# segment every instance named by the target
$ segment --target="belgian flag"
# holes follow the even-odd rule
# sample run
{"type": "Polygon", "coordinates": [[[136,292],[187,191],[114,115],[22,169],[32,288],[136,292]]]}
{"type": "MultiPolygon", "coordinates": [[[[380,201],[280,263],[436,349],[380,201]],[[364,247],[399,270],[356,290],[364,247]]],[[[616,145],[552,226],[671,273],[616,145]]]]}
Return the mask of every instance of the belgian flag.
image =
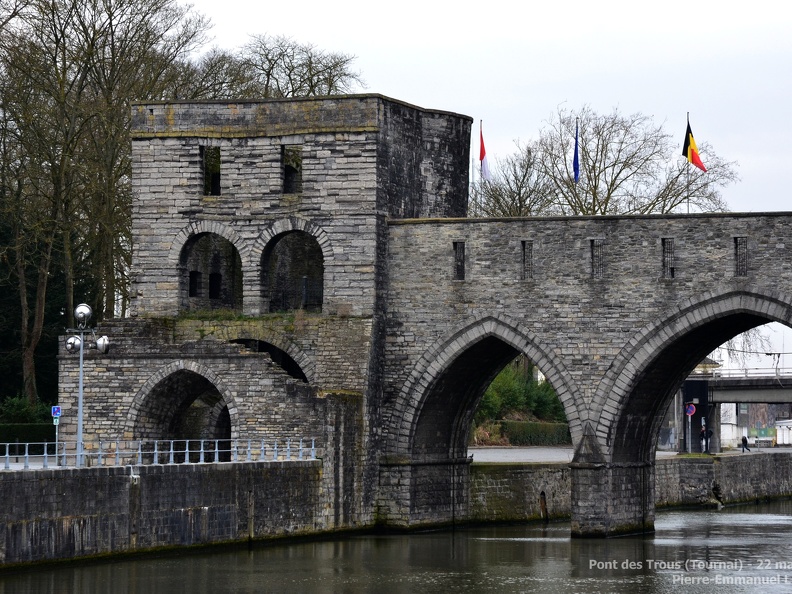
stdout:
{"type": "Polygon", "coordinates": [[[691,129],[689,122],[687,123],[687,129],[684,141],[682,154],[686,157],[689,162],[700,169],[705,172],[707,171],[700,157],[691,129]]]}

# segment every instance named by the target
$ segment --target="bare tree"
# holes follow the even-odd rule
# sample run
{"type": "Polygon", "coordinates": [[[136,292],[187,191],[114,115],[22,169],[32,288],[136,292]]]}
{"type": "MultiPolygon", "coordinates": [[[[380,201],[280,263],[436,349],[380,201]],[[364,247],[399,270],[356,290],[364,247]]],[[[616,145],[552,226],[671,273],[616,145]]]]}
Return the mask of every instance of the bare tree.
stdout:
{"type": "Polygon", "coordinates": [[[471,204],[472,216],[497,217],[519,217],[556,214],[560,213],[553,203],[553,197],[548,179],[539,168],[538,151],[535,143],[522,145],[517,141],[517,152],[497,162],[493,179],[483,181],[473,188],[471,204]]]}
{"type": "Polygon", "coordinates": [[[0,33],[5,27],[5,26],[15,19],[29,4],[29,0],[0,0],[0,33]]]}
{"type": "Polygon", "coordinates": [[[562,110],[541,130],[539,140],[519,147],[516,153],[497,163],[492,181],[479,184],[473,191],[474,216],[587,215],[726,211],[727,207],[720,192],[723,187],[738,180],[734,163],[722,160],[707,143],[701,143],[700,151],[707,164],[707,173],[694,168],[679,154],[678,143],[649,117],[639,114],[624,116],[616,110],[607,115],[600,115],[585,107],[577,112],[562,110]],[[576,132],[578,141],[580,175],[577,184],[574,177],[573,160],[576,132]]]}
{"type": "Polygon", "coordinates": [[[255,36],[242,48],[241,58],[249,77],[244,87],[237,90],[242,98],[275,98],[336,95],[350,92],[363,84],[360,74],[350,69],[355,57],[351,55],[333,52],[325,52],[309,44],[302,44],[286,37],[261,35],[255,36]]]}
{"type": "Polygon", "coordinates": [[[20,302],[24,391],[31,404],[37,400],[34,353],[41,339],[49,279],[56,259],[62,260],[66,289],[65,312],[72,317],[75,261],[94,267],[84,276],[95,280],[93,293],[104,307],[97,313],[113,316],[115,295],[123,294],[123,275],[129,259],[130,170],[129,139],[130,99],[160,98],[173,62],[184,57],[201,42],[205,19],[193,17],[173,0],[33,0],[0,31],[0,71],[2,75],[2,114],[16,154],[4,150],[3,172],[18,176],[3,185],[14,190],[3,194],[3,211],[13,215],[8,242],[1,250],[8,256],[9,270],[16,277],[20,302]],[[27,166],[18,169],[13,158],[27,166]]]}
{"type": "Polygon", "coordinates": [[[93,293],[103,317],[113,317],[116,311],[124,312],[129,299],[127,276],[131,261],[131,161],[129,132],[131,115],[130,102],[135,99],[160,99],[172,81],[175,64],[179,64],[204,43],[209,22],[173,0],[85,0],[85,9],[81,12],[76,43],[83,48],[92,48],[88,75],[89,95],[88,101],[94,115],[86,129],[82,151],[85,175],[81,180],[83,187],[81,206],[87,215],[81,223],[82,231],[73,234],[85,243],[83,254],[88,256],[84,264],[92,269],[93,293]]]}
{"type": "Polygon", "coordinates": [[[165,93],[167,97],[178,100],[206,100],[242,98],[242,89],[247,87],[250,76],[240,56],[233,52],[215,47],[197,59],[190,59],[173,65],[174,75],[165,93]]]}
{"type": "Polygon", "coordinates": [[[719,189],[738,180],[734,163],[721,160],[705,142],[700,145],[700,151],[707,165],[707,173],[690,167],[686,160],[678,155],[678,143],[649,117],[639,113],[625,116],[615,110],[609,115],[598,115],[587,106],[576,112],[559,110],[556,116],[540,134],[539,147],[542,171],[551,183],[555,206],[569,215],[635,214],[683,212],[690,209],[701,212],[714,212],[727,210],[719,189]],[[580,174],[579,182],[575,183],[572,167],[576,129],[578,135],[580,174]]]}

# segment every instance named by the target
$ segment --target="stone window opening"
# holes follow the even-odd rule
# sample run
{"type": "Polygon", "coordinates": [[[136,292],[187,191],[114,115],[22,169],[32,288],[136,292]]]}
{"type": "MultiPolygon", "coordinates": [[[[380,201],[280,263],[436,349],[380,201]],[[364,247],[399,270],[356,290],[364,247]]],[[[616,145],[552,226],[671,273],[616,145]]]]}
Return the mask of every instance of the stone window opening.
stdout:
{"type": "Polygon", "coordinates": [[[323,303],[324,259],[322,251],[316,239],[308,233],[300,231],[290,231],[274,237],[267,246],[262,256],[262,297],[269,312],[286,312],[298,310],[321,312],[323,303]]]}
{"type": "Polygon", "coordinates": [[[735,270],[735,276],[748,276],[748,237],[734,237],[735,270]]]}
{"type": "Polygon", "coordinates": [[[180,311],[198,311],[222,309],[236,311],[242,311],[242,268],[241,257],[233,244],[219,235],[212,233],[200,233],[189,238],[182,249],[180,257],[180,311]]]}
{"type": "Polygon", "coordinates": [[[283,194],[297,194],[302,192],[302,148],[298,146],[281,146],[281,153],[283,172],[283,194]]]}
{"type": "Polygon", "coordinates": [[[522,252],[522,280],[528,280],[533,279],[534,275],[533,258],[533,252],[534,248],[533,241],[528,240],[524,240],[521,242],[522,252]]]}
{"type": "Polygon", "coordinates": [[[189,273],[189,282],[188,297],[202,297],[202,274],[200,271],[192,270],[189,273]]]}
{"type": "Polygon", "coordinates": [[[222,295],[222,274],[220,273],[214,272],[209,274],[209,299],[220,299],[222,295]]]}
{"type": "Polygon", "coordinates": [[[675,278],[675,267],[674,238],[662,238],[662,255],[663,277],[666,278],[675,278]]]}
{"type": "Polygon", "coordinates": [[[453,241],[454,261],[454,280],[465,280],[465,241],[453,241]]]}
{"type": "Polygon", "coordinates": [[[604,239],[590,239],[590,250],[591,276],[594,278],[601,278],[604,274],[604,239]]]}
{"type": "Polygon", "coordinates": [[[206,196],[219,196],[221,192],[220,182],[221,178],[221,161],[220,148],[211,146],[201,146],[199,147],[203,185],[203,194],[206,196]]]}

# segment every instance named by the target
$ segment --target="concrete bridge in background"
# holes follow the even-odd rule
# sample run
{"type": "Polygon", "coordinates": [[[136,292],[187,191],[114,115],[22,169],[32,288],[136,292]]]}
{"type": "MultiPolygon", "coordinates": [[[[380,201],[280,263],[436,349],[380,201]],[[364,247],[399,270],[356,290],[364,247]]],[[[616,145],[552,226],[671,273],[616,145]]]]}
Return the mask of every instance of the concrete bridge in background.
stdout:
{"type": "MultiPolygon", "coordinates": [[[[471,118],[446,112],[427,110],[375,95],[285,101],[140,104],[133,106],[133,317],[103,324],[114,345],[109,355],[86,357],[86,433],[93,438],[168,439],[315,436],[321,465],[320,514],[311,522],[317,532],[383,525],[407,528],[463,522],[470,517],[470,429],[474,412],[488,384],[516,355],[527,355],[549,380],[563,402],[575,448],[570,466],[572,530],[575,536],[604,536],[654,530],[655,451],[662,413],[683,381],[706,355],[732,336],[767,322],[792,323],[792,213],[498,219],[466,219],[471,118]]],[[[62,436],[75,438],[77,362],[63,352],[61,359],[62,436]]]]}
{"type": "Polygon", "coordinates": [[[709,382],[712,403],[792,403],[792,374],[770,373],[754,374],[744,373],[716,374],[709,382]]]}

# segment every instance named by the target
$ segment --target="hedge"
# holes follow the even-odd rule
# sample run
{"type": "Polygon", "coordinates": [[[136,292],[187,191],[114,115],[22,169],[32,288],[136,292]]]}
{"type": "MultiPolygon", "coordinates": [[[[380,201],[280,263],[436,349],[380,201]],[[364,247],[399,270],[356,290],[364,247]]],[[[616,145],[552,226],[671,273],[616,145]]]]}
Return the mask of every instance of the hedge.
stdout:
{"type": "MultiPolygon", "coordinates": [[[[0,424],[0,454],[5,455],[5,444],[26,443],[37,443],[48,442],[53,443],[55,440],[55,426],[51,423],[7,424],[0,424]]],[[[15,452],[15,448],[11,447],[11,452],[15,452]]]]}
{"type": "Polygon", "coordinates": [[[551,423],[503,420],[501,424],[501,432],[507,438],[510,445],[515,446],[548,446],[569,445],[573,444],[567,423],[551,423]]]}

